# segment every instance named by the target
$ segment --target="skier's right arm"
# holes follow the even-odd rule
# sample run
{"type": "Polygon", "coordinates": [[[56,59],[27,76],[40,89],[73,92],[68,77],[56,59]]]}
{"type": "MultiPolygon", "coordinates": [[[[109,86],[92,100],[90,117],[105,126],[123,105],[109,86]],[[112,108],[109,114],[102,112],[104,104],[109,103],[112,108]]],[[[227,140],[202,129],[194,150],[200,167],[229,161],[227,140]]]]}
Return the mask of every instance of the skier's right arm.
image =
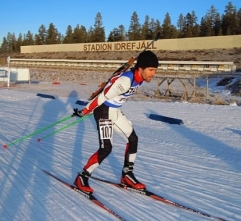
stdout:
{"type": "Polygon", "coordinates": [[[112,81],[110,81],[99,95],[88,103],[84,109],[80,110],[79,111],[76,107],[74,110],[74,111],[73,115],[76,116],[81,117],[90,113],[96,108],[102,104],[107,100],[113,99],[113,98],[122,94],[128,91],[131,85],[131,81],[129,77],[123,76],[117,77],[110,80],[112,81]]]}

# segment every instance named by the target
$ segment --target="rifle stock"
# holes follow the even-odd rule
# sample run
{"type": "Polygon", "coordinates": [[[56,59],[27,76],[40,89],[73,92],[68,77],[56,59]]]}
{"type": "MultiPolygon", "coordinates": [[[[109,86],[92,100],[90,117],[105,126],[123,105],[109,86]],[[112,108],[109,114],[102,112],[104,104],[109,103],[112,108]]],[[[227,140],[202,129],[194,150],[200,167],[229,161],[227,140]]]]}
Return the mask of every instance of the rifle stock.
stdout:
{"type": "Polygon", "coordinates": [[[102,82],[98,89],[96,91],[92,93],[90,97],[88,99],[89,101],[96,97],[99,93],[100,94],[108,82],[106,81],[107,82],[102,82]]]}
{"type": "MultiPolygon", "coordinates": [[[[138,58],[138,56],[136,57],[131,57],[128,62],[127,62],[119,68],[113,73],[111,77],[115,76],[129,69],[137,58],[138,58]]],[[[109,80],[105,82],[102,82],[98,89],[94,92],[91,95],[88,99],[89,101],[93,99],[100,93],[101,93],[108,82],[109,80]]],[[[160,32],[158,32],[155,38],[146,46],[142,52],[147,50],[152,43],[153,45],[153,42],[158,40],[160,37],[160,32]]]]}
{"type": "Polygon", "coordinates": [[[112,74],[112,76],[121,73],[119,72],[124,72],[125,71],[134,63],[135,59],[135,57],[131,57],[128,62],[127,62],[123,65],[117,70],[112,74]]]}

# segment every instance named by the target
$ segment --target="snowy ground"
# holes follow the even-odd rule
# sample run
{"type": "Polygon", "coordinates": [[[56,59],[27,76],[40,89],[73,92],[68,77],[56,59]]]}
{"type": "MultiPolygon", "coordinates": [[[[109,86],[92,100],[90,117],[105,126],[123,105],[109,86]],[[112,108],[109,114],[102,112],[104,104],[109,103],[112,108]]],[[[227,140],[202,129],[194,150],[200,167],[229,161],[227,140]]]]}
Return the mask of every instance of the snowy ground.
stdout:
{"type": "MultiPolygon", "coordinates": [[[[89,94],[86,85],[51,85],[53,95],[57,95],[55,99],[49,99],[36,96],[38,92],[52,93],[46,83],[39,85],[25,85],[23,90],[19,88],[0,89],[0,145],[8,144],[8,149],[0,148],[0,221],[22,221],[99,220],[117,220],[115,217],[43,173],[43,169],[52,172],[67,181],[73,182],[77,172],[83,167],[90,155],[96,151],[98,146],[96,128],[93,116],[62,131],[37,142],[37,138],[43,138],[52,132],[72,121],[62,123],[13,145],[10,144],[20,138],[61,119],[72,114],[73,107],[82,108],[74,103],[79,99],[86,99],[89,94]]],[[[138,179],[146,184],[148,189],[166,198],[187,206],[224,219],[236,221],[241,220],[241,107],[229,105],[219,106],[204,104],[193,104],[185,102],[169,102],[149,100],[143,101],[139,99],[128,101],[121,109],[132,122],[139,137],[139,146],[138,155],[134,171],[138,179]],[[152,120],[147,117],[152,113],[182,119],[185,125],[176,125],[152,120]]],[[[95,195],[98,199],[127,220],[139,220],[184,221],[191,220],[200,221],[212,219],[197,214],[173,207],[143,196],[105,184],[90,179],[90,184],[95,191],[95,195]]],[[[112,153],[92,175],[118,182],[122,168],[125,143],[119,137],[114,136],[114,147],[112,153]]]]}

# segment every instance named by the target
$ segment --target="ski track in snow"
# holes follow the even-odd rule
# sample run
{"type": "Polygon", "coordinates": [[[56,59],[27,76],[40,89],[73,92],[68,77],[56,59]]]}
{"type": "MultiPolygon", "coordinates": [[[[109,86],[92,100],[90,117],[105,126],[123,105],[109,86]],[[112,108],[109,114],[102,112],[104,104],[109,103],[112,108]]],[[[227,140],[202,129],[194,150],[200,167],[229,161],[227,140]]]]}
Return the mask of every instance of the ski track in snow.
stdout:
{"type": "MultiPolygon", "coordinates": [[[[177,102],[129,101],[122,107],[123,111],[133,124],[139,138],[138,153],[134,171],[138,179],[146,184],[149,190],[173,201],[206,213],[229,220],[241,220],[241,122],[240,106],[216,106],[205,104],[194,104],[177,102]],[[185,125],[173,125],[148,119],[150,113],[182,119],[185,125]]],[[[71,119],[13,145],[9,145],[8,149],[0,148],[0,169],[0,221],[47,220],[118,220],[114,216],[105,211],[75,192],[43,173],[44,169],[71,183],[88,159],[98,148],[97,134],[94,119],[91,117],[37,143],[37,139],[43,137],[76,119],[71,119]]],[[[77,98],[71,97],[59,97],[53,100],[39,97],[30,92],[2,89],[0,93],[0,137],[1,145],[8,144],[35,131],[72,114],[72,107],[82,108],[75,104],[77,98]]],[[[94,195],[103,203],[127,220],[196,220],[213,220],[213,219],[164,204],[139,194],[129,192],[91,179],[90,184],[95,190],[94,195]]],[[[125,144],[122,139],[114,134],[114,146],[111,154],[94,173],[95,176],[117,182],[119,181],[122,167],[125,144]]]]}

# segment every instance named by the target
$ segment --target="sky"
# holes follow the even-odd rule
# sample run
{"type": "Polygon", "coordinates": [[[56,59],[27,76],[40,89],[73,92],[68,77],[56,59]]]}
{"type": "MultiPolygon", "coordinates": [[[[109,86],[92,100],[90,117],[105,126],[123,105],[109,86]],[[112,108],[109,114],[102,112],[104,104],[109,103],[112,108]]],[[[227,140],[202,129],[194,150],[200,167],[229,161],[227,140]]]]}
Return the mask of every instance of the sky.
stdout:
{"type": "MultiPolygon", "coordinates": [[[[71,184],[88,159],[98,149],[98,142],[95,122],[92,116],[57,133],[55,132],[70,123],[76,120],[75,118],[55,125],[45,130],[41,129],[72,114],[74,106],[80,109],[84,106],[77,105],[76,101],[81,100],[85,101],[93,90],[92,86],[98,86],[91,79],[84,84],[72,83],[63,83],[54,86],[51,82],[41,82],[37,84],[19,84],[14,87],[0,89],[0,215],[0,221],[63,221],[67,220],[76,221],[115,221],[115,217],[57,181],[42,172],[46,170],[71,184]],[[44,98],[36,95],[38,93],[55,96],[55,99],[44,98]],[[4,150],[3,145],[9,146],[4,150]]],[[[241,121],[240,106],[234,105],[216,105],[181,102],[167,102],[154,99],[145,100],[140,94],[136,94],[134,98],[126,102],[121,109],[132,123],[139,138],[138,153],[134,168],[134,172],[137,178],[146,185],[149,190],[168,199],[183,205],[229,221],[241,221],[241,142],[241,121]],[[180,125],[153,120],[149,118],[150,113],[182,120],[184,124],[180,125]]],[[[145,196],[92,180],[90,184],[94,190],[94,194],[99,200],[126,220],[137,221],[185,221],[189,220],[202,221],[216,220],[159,202],[145,196]]],[[[104,179],[119,182],[124,159],[125,142],[114,133],[113,144],[113,150],[106,160],[91,175],[104,179]]],[[[151,84],[145,83],[141,89],[147,92],[151,90],[151,84]]]]}
{"type": "MultiPolygon", "coordinates": [[[[89,1],[73,0],[69,1],[59,0],[38,1],[26,0],[20,1],[1,1],[0,18],[0,42],[2,42],[3,37],[6,37],[8,32],[15,33],[16,38],[20,33],[25,34],[29,31],[34,34],[38,34],[39,27],[43,24],[47,29],[52,22],[61,34],[65,34],[69,24],[74,28],[79,24],[84,26],[88,29],[94,26],[95,18],[98,12],[100,12],[102,16],[103,25],[105,29],[106,37],[115,28],[119,28],[119,25],[124,25],[125,29],[128,30],[133,12],[137,13],[140,23],[143,24],[146,15],[155,20],[158,20],[162,23],[166,14],[169,13],[171,17],[173,25],[176,25],[178,18],[181,13],[185,16],[188,13],[195,11],[199,23],[201,19],[213,5],[221,15],[224,13],[225,7],[228,4],[229,0],[202,0],[201,4],[199,0],[172,0],[168,1],[156,0],[150,0],[146,1],[134,0],[130,1],[126,0],[119,1],[115,0],[105,0],[101,1],[95,0],[89,1]]],[[[232,4],[238,9],[241,8],[241,0],[231,0],[232,4]]]]}

